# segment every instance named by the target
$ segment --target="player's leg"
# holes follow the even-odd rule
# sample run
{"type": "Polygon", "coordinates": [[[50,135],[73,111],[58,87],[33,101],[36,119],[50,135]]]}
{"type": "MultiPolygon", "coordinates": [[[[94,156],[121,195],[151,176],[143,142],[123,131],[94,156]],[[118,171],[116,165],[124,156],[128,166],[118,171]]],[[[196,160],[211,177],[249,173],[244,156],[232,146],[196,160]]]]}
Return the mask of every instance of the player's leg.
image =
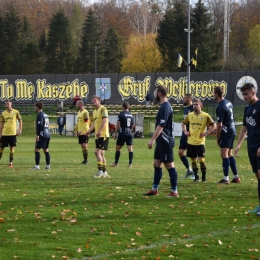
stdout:
{"type": "Polygon", "coordinates": [[[88,162],[88,143],[89,137],[84,135],[81,135],[78,137],[79,141],[80,146],[81,144],[83,159],[82,164],[87,164],[88,162]]]}
{"type": "Polygon", "coordinates": [[[43,149],[45,156],[45,160],[46,164],[45,169],[48,170],[50,169],[50,157],[49,148],[48,150],[49,146],[50,138],[47,138],[44,149],[43,149]]]}
{"type": "Polygon", "coordinates": [[[128,150],[128,154],[129,162],[128,167],[130,168],[132,167],[133,155],[133,138],[131,133],[130,136],[129,134],[126,140],[126,142],[128,150]]]}
{"type": "Polygon", "coordinates": [[[179,157],[181,160],[186,169],[187,170],[185,175],[184,178],[186,178],[191,175],[193,175],[193,173],[192,169],[189,164],[189,162],[187,158],[186,153],[185,154],[187,147],[187,137],[186,135],[182,135],[180,141],[180,143],[178,153],[179,157]]]}
{"type": "Polygon", "coordinates": [[[146,193],[142,194],[146,196],[158,195],[158,190],[161,178],[162,178],[162,162],[160,160],[160,152],[157,146],[154,151],[154,163],[153,161],[154,169],[154,177],[152,187],[152,189],[146,193]]]}

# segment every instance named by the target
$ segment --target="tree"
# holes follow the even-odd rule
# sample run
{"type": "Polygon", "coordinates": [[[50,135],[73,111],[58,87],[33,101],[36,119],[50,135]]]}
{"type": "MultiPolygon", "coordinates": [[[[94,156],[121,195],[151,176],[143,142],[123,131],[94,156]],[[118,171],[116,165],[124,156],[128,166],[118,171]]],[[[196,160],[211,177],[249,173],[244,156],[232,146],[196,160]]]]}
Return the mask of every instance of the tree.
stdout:
{"type": "Polygon", "coordinates": [[[33,31],[30,23],[26,17],[23,17],[21,32],[21,43],[20,48],[21,54],[20,58],[21,62],[21,66],[22,74],[29,74],[41,73],[43,70],[43,63],[40,62],[40,54],[38,45],[34,37],[34,33],[33,31]]]}
{"type": "Polygon", "coordinates": [[[46,67],[45,65],[46,72],[51,73],[59,74],[60,73],[72,73],[73,69],[72,65],[73,63],[71,55],[71,38],[69,28],[69,23],[68,19],[65,15],[64,11],[61,9],[54,14],[50,22],[50,26],[47,39],[46,56],[46,67]]]}
{"type": "Polygon", "coordinates": [[[100,41],[100,27],[93,11],[90,9],[87,14],[87,16],[84,22],[83,27],[81,42],[79,62],[80,68],[80,72],[83,73],[95,73],[96,66],[95,65],[95,61],[97,62],[97,66],[98,72],[102,72],[103,68],[102,67],[103,60],[102,59],[102,47],[100,41]]]}
{"type": "Polygon", "coordinates": [[[4,50],[4,22],[2,17],[0,17],[0,58],[1,56],[0,63],[0,75],[3,75],[4,73],[4,61],[3,59],[5,55],[4,50]]]}
{"type": "Polygon", "coordinates": [[[3,59],[4,67],[3,73],[6,74],[21,74],[21,70],[20,63],[21,62],[20,58],[21,34],[21,22],[17,13],[13,5],[8,6],[8,7],[4,17],[3,28],[4,33],[3,52],[3,57],[0,58],[3,59]]]}
{"type": "Polygon", "coordinates": [[[118,36],[118,35],[112,27],[108,32],[104,45],[104,72],[107,73],[119,73],[121,70],[122,64],[121,64],[123,57],[123,49],[122,38],[118,36]]]}
{"type": "Polygon", "coordinates": [[[174,8],[167,10],[164,17],[159,23],[156,40],[156,44],[157,43],[162,56],[163,62],[162,67],[163,71],[168,72],[172,71],[177,70],[177,55],[179,51],[183,55],[187,53],[187,34],[184,30],[187,26],[187,15],[185,11],[186,10],[185,5],[182,0],[177,0],[174,6],[174,8]]]}
{"type": "Polygon", "coordinates": [[[213,71],[220,68],[218,62],[221,56],[220,51],[220,44],[218,43],[217,36],[215,28],[212,24],[212,20],[208,11],[202,0],[198,0],[192,12],[191,17],[191,27],[193,31],[191,35],[191,48],[194,52],[197,47],[199,54],[198,53],[199,60],[196,69],[198,71],[213,71]]]}
{"type": "Polygon", "coordinates": [[[122,62],[122,72],[134,73],[149,72],[156,72],[160,71],[162,60],[161,54],[159,50],[155,40],[156,38],[155,34],[149,34],[145,35],[135,34],[130,37],[129,43],[126,47],[126,58],[122,62]]]}

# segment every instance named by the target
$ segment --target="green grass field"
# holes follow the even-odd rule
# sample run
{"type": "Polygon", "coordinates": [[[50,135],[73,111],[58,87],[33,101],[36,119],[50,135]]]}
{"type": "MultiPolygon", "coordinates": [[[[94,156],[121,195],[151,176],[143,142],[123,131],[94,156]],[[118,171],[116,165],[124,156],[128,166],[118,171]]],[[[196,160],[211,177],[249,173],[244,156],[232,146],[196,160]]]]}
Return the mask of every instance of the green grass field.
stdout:
{"type": "MultiPolygon", "coordinates": [[[[134,139],[134,157],[133,168],[128,169],[128,155],[125,147],[123,147],[118,168],[108,168],[111,179],[97,179],[93,178],[97,171],[94,153],[94,138],[89,139],[89,165],[81,165],[82,157],[81,150],[76,137],[65,137],[52,136],[50,148],[51,160],[51,171],[44,170],[44,156],[41,152],[41,170],[35,171],[30,169],[34,164],[34,136],[30,117],[24,117],[24,134],[18,138],[18,145],[15,151],[14,168],[7,168],[9,153],[6,149],[0,162],[0,260],[19,259],[175,259],[260,259],[259,219],[255,214],[248,215],[246,211],[253,208],[258,204],[257,191],[257,183],[248,161],[245,144],[241,150],[237,162],[241,183],[226,185],[216,184],[222,177],[221,159],[214,137],[209,137],[206,145],[207,183],[194,183],[189,179],[180,179],[186,173],[177,153],[179,138],[176,138],[175,163],[179,176],[179,198],[165,198],[169,191],[169,180],[167,171],[163,169],[164,174],[159,191],[159,196],[148,197],[141,195],[150,189],[153,181],[153,151],[147,148],[148,138],[134,139]]],[[[108,165],[113,162],[115,150],[115,141],[111,138],[106,156],[108,165]]]]}

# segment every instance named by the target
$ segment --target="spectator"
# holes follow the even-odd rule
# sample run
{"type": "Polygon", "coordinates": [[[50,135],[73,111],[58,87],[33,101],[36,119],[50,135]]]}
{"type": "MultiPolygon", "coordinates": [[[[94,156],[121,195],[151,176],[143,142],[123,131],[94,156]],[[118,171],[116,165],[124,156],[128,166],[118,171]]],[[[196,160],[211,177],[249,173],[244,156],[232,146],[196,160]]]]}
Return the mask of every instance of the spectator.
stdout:
{"type": "Polygon", "coordinates": [[[66,124],[66,118],[63,113],[61,113],[57,121],[58,126],[59,136],[62,136],[62,134],[64,127],[66,124]]]}
{"type": "Polygon", "coordinates": [[[148,92],[150,91],[147,91],[147,93],[145,97],[146,103],[146,107],[150,107],[152,103],[153,99],[152,95],[148,92]]]}

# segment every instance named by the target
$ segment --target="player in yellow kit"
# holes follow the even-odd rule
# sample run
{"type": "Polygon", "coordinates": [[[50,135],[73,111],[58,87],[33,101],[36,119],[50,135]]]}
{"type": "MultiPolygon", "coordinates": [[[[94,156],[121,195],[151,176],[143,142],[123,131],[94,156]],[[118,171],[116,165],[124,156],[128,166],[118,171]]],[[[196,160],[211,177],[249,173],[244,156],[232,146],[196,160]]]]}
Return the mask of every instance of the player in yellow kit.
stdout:
{"type": "Polygon", "coordinates": [[[6,100],[5,103],[6,110],[2,112],[1,116],[0,117],[0,160],[2,157],[3,151],[5,147],[10,147],[9,162],[9,167],[13,167],[14,148],[17,144],[17,140],[16,136],[19,136],[22,132],[22,119],[18,110],[12,108],[12,101],[10,100],[6,100]],[[17,127],[16,123],[18,119],[19,124],[19,128],[17,131],[17,127]]]}
{"type": "Polygon", "coordinates": [[[89,137],[85,135],[86,132],[89,128],[89,113],[84,107],[84,102],[80,100],[81,101],[77,101],[76,106],[78,108],[77,119],[77,123],[74,128],[74,136],[78,136],[78,142],[81,146],[83,155],[83,159],[82,164],[86,164],[88,163],[87,158],[88,160],[88,143],[89,137]]]}
{"type": "Polygon", "coordinates": [[[106,163],[105,152],[108,148],[109,138],[109,132],[108,113],[107,109],[102,105],[101,104],[101,98],[95,95],[93,96],[92,97],[92,103],[95,107],[95,110],[93,112],[93,116],[91,125],[89,129],[86,133],[87,137],[94,129],[95,131],[95,142],[96,146],[95,149],[95,153],[97,161],[98,173],[93,177],[98,178],[104,177],[102,178],[110,177],[107,172],[106,167],[106,163]]]}
{"type": "Polygon", "coordinates": [[[202,174],[202,181],[206,183],[206,174],[205,151],[205,137],[216,129],[216,125],[213,120],[209,114],[201,110],[203,105],[201,99],[193,99],[193,103],[192,101],[194,111],[189,113],[182,123],[182,127],[184,134],[188,136],[187,145],[187,157],[190,157],[192,162],[192,167],[195,177],[194,182],[199,182],[198,169],[197,160],[199,161],[202,174]],[[186,125],[189,124],[189,131],[187,131],[186,125]]]}

